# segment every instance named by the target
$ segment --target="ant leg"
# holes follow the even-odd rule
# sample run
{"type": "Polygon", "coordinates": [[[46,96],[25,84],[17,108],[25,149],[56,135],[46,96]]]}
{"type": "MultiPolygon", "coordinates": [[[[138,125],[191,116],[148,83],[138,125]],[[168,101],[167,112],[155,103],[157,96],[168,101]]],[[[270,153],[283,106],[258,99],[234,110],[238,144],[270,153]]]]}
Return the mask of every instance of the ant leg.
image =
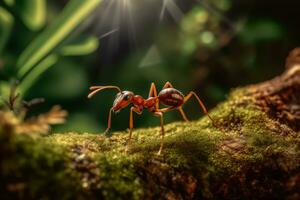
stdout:
{"type": "Polygon", "coordinates": [[[157,95],[157,90],[155,85],[156,84],[152,82],[151,85],[149,92],[148,98],[149,97],[156,97],[157,95]]]}
{"type": "Polygon", "coordinates": [[[110,129],[111,127],[111,119],[113,108],[111,108],[109,112],[108,123],[107,129],[105,130],[104,134],[106,135],[110,129]]]}
{"type": "MultiPolygon", "coordinates": [[[[157,90],[155,85],[152,81],[151,86],[149,92],[148,98],[149,96],[149,98],[152,97],[157,97],[158,95],[157,94],[157,90]]],[[[159,102],[157,101],[156,105],[155,103],[155,108],[158,109],[159,107],[159,102]]]]}
{"type": "Polygon", "coordinates": [[[181,115],[186,122],[189,122],[189,120],[186,115],[181,105],[178,109],[181,115]]]}
{"type": "MultiPolygon", "coordinates": [[[[182,106],[176,109],[180,110],[179,111],[181,115],[186,122],[189,122],[189,120],[186,115],[182,107],[182,106]]],[[[163,113],[171,111],[177,108],[169,107],[168,108],[158,109],[155,111],[159,112],[163,112],[163,113]]]]}
{"type": "Polygon", "coordinates": [[[155,112],[154,114],[159,117],[160,117],[161,133],[161,143],[160,148],[157,154],[158,155],[160,155],[163,149],[163,145],[165,133],[164,128],[163,112],[155,112]]]}
{"type": "MultiPolygon", "coordinates": [[[[111,117],[113,109],[112,107],[109,112],[108,122],[108,126],[104,133],[104,135],[108,135],[107,134],[110,129],[111,125],[111,117]]],[[[96,139],[92,139],[91,141],[87,143],[87,146],[92,142],[96,141],[94,140],[96,139]]]]}
{"type": "Polygon", "coordinates": [[[204,112],[212,122],[214,125],[214,121],[209,114],[204,104],[201,100],[200,98],[195,92],[191,91],[184,99],[184,103],[185,103],[193,96],[196,98],[201,107],[204,112]]]}
{"type": "Polygon", "coordinates": [[[174,110],[174,108],[172,107],[166,107],[168,108],[164,108],[155,110],[155,112],[159,112],[164,113],[174,110]]]}
{"type": "Polygon", "coordinates": [[[136,114],[141,114],[141,112],[134,107],[131,107],[130,112],[129,127],[129,136],[125,151],[126,152],[127,152],[129,147],[131,143],[132,131],[134,126],[133,123],[133,112],[138,113],[136,114]]]}
{"type": "Polygon", "coordinates": [[[174,88],[172,84],[171,84],[168,80],[163,87],[163,89],[170,88],[174,88]]]}

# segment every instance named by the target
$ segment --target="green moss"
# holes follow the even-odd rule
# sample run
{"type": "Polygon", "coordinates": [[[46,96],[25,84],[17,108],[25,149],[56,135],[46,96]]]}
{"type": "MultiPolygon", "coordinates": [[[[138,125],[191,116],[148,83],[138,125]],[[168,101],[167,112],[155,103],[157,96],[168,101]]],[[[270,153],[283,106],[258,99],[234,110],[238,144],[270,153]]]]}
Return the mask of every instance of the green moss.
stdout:
{"type": "Polygon", "coordinates": [[[74,192],[81,196],[85,195],[81,188],[75,183],[79,180],[74,172],[69,169],[69,163],[68,150],[57,145],[48,142],[42,138],[33,140],[33,139],[27,136],[18,136],[12,138],[10,142],[10,148],[5,150],[8,152],[4,156],[4,161],[1,166],[2,180],[2,184],[6,183],[1,189],[6,189],[11,193],[2,192],[0,194],[17,197],[20,195],[24,195],[32,199],[39,199],[45,197],[53,198],[68,199],[72,197],[73,193],[66,193],[65,191],[73,188],[74,192]]]}
{"type": "MultiPolygon", "coordinates": [[[[189,123],[181,122],[172,123],[165,126],[166,136],[164,141],[165,147],[162,156],[156,155],[160,145],[159,133],[160,127],[134,130],[131,147],[128,153],[124,152],[128,135],[124,132],[116,132],[109,139],[102,135],[70,133],[56,134],[35,139],[25,136],[15,136],[10,139],[5,159],[2,165],[3,184],[1,188],[16,187],[20,182],[24,187],[7,195],[18,195],[23,194],[27,197],[33,199],[46,197],[51,198],[70,199],[87,198],[116,199],[167,198],[173,195],[184,199],[215,198],[222,198],[235,194],[247,198],[264,187],[265,182],[260,178],[262,177],[274,184],[280,181],[287,181],[287,176],[275,177],[267,171],[283,172],[289,174],[299,170],[300,142],[299,135],[287,127],[271,120],[253,104],[253,99],[247,96],[247,90],[240,89],[233,92],[228,101],[217,106],[211,113],[218,127],[213,126],[207,117],[189,123]],[[231,189],[232,185],[240,184],[241,189],[231,189]],[[256,186],[251,185],[250,181],[258,181],[256,186]],[[266,170],[265,174],[256,174],[262,170],[266,170]]],[[[271,195],[270,190],[266,190],[264,195],[271,195]]]]}
{"type": "Polygon", "coordinates": [[[143,193],[140,179],[137,175],[136,177],[135,168],[134,164],[138,161],[133,157],[117,159],[113,157],[98,156],[96,159],[100,170],[100,178],[101,182],[100,187],[102,191],[103,197],[106,199],[125,199],[123,198],[132,199],[140,199],[143,193]]]}

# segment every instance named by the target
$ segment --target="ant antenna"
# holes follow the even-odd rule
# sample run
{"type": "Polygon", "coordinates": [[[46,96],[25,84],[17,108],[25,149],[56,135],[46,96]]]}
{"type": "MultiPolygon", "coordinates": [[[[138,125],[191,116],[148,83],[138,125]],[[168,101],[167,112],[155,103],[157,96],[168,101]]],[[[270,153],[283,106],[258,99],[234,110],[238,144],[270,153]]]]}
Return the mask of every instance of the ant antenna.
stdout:
{"type": "Polygon", "coordinates": [[[91,88],[89,89],[93,91],[89,93],[88,98],[91,98],[92,97],[97,93],[105,89],[116,89],[120,92],[122,92],[120,88],[116,86],[91,86],[93,87],[89,87],[91,88]]]}

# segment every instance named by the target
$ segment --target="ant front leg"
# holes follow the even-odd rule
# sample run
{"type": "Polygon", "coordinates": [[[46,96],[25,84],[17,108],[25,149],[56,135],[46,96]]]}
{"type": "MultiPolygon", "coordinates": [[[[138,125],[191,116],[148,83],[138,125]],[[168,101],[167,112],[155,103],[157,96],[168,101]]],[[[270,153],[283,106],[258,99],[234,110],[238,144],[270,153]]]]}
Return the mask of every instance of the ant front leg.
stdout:
{"type": "Polygon", "coordinates": [[[140,115],[142,112],[135,107],[131,107],[130,112],[129,127],[129,136],[125,151],[126,153],[128,150],[129,146],[131,143],[132,131],[134,126],[133,121],[133,112],[134,112],[140,115]]]}
{"type": "Polygon", "coordinates": [[[111,118],[113,110],[113,108],[111,108],[109,112],[108,123],[107,129],[105,130],[104,134],[106,135],[110,129],[111,127],[111,118]]]}
{"type": "MultiPolygon", "coordinates": [[[[183,119],[187,122],[189,122],[189,120],[186,115],[181,105],[179,108],[178,106],[178,109],[183,119]]],[[[172,84],[170,82],[166,82],[163,88],[163,89],[170,88],[174,88],[172,84]]]]}
{"type": "Polygon", "coordinates": [[[154,114],[159,117],[160,117],[161,133],[161,143],[160,148],[157,154],[160,155],[163,149],[164,139],[165,134],[164,127],[163,112],[155,112],[154,114]]]}

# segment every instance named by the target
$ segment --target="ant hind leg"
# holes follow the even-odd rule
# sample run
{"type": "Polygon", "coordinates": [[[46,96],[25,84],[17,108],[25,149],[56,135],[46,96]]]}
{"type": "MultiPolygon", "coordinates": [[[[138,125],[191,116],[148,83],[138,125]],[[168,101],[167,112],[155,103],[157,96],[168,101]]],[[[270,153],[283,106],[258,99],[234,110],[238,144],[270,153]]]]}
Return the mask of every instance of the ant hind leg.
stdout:
{"type": "Polygon", "coordinates": [[[212,118],[209,114],[204,104],[200,98],[195,92],[191,91],[184,99],[184,103],[185,103],[193,96],[196,98],[203,111],[208,117],[212,122],[215,127],[215,125],[214,120],[212,118]]]}
{"type": "Polygon", "coordinates": [[[189,120],[186,115],[181,105],[178,109],[183,119],[187,122],[189,122],[189,120]]]}

